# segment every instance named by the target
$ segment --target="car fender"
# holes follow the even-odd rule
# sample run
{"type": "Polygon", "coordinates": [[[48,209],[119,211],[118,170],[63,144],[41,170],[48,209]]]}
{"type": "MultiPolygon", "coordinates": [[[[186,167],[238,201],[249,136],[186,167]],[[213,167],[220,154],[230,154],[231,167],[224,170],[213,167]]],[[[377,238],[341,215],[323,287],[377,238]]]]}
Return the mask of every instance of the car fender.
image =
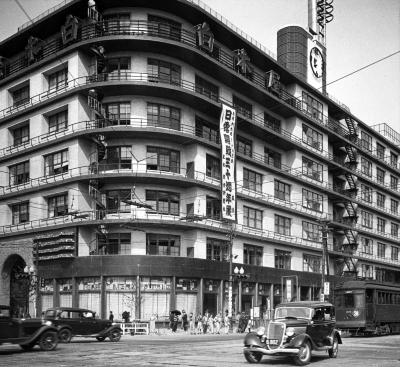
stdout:
{"type": "Polygon", "coordinates": [[[122,334],[122,330],[119,326],[115,325],[113,325],[104,330],[97,334],[99,335],[96,336],[106,336],[112,331],[117,330],[121,332],[122,334]]]}
{"type": "Polygon", "coordinates": [[[261,342],[260,338],[256,333],[252,332],[250,332],[245,336],[244,343],[245,346],[258,346],[264,348],[265,348],[265,344],[261,342]]]}
{"type": "Polygon", "coordinates": [[[23,345],[25,345],[35,343],[40,337],[44,332],[48,331],[52,331],[56,333],[57,334],[58,333],[58,329],[57,328],[53,326],[44,325],[37,330],[36,330],[34,334],[33,334],[22,342],[18,344],[23,345]]]}
{"type": "Polygon", "coordinates": [[[342,344],[342,341],[340,333],[337,329],[334,329],[332,335],[332,341],[334,336],[335,337],[338,339],[338,343],[341,344],[342,344]]]}
{"type": "Polygon", "coordinates": [[[290,341],[288,346],[292,348],[300,348],[307,340],[314,348],[314,344],[312,340],[308,334],[301,334],[296,336],[290,341]]]}

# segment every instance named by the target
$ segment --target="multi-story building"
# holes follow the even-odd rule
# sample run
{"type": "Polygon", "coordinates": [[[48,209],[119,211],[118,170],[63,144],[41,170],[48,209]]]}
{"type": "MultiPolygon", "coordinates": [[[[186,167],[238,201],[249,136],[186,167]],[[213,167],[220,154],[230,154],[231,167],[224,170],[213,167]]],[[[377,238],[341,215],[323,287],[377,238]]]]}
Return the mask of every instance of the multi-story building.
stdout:
{"type": "Polygon", "coordinates": [[[111,310],[120,318],[125,309],[135,318],[163,317],[175,308],[202,313],[207,309],[214,313],[228,309],[230,272],[236,267],[245,269],[243,278],[233,277],[233,306],[235,312],[260,306],[263,312],[286,298],[319,299],[323,267],[332,283],[344,275],[372,278],[384,282],[399,282],[399,135],[384,124],[372,129],[351,114],[348,108],[329,97],[323,87],[325,79],[323,35],[294,26],[279,30],[277,58],[198,0],[108,0],[88,1],[70,0],[21,27],[17,33],[0,43],[0,303],[10,303],[15,312],[26,312],[37,313],[53,305],[89,307],[104,316],[111,310]],[[221,165],[220,118],[224,107],[236,116],[235,144],[231,148],[234,173],[227,175],[225,157],[221,165]],[[27,279],[22,269],[36,271],[27,279]]]}

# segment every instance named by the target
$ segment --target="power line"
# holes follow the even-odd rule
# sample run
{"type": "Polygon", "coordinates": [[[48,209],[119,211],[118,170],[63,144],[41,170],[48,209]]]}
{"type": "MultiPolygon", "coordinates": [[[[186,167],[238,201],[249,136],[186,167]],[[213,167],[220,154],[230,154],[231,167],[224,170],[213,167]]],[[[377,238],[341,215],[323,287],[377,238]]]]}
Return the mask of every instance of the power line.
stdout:
{"type": "Polygon", "coordinates": [[[20,4],[19,0],[14,0],[15,2],[23,12],[27,18],[31,21],[32,21],[32,19],[29,15],[25,10],[23,6],[20,4]]]}
{"type": "Polygon", "coordinates": [[[399,53],[400,53],[400,50],[386,56],[371,63],[353,71],[331,82],[327,83],[318,89],[321,89],[327,86],[343,79],[361,71],[380,62],[393,56],[399,53]]]}

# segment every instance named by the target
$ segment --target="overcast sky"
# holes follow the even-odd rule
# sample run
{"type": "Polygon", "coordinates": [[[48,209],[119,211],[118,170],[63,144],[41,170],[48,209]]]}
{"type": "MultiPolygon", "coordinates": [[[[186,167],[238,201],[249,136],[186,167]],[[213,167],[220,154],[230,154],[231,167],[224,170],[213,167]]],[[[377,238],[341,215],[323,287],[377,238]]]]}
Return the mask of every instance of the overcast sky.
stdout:
{"type": "MultiPolygon", "coordinates": [[[[334,19],[327,27],[327,80],[328,84],[354,71],[400,50],[400,0],[334,0],[334,19]]],[[[373,125],[385,122],[400,133],[400,52],[391,57],[343,79],[328,85],[328,92],[350,108],[352,113],[368,125],[373,125]]],[[[307,26],[307,0],[202,0],[208,5],[239,28],[276,54],[276,33],[282,27],[291,24],[307,26]]],[[[1,40],[16,32],[19,25],[29,20],[14,0],[0,0],[1,9],[0,16],[0,36],[1,40]]],[[[55,5],[59,4],[61,0],[18,0],[28,14],[32,19],[55,5]]]]}

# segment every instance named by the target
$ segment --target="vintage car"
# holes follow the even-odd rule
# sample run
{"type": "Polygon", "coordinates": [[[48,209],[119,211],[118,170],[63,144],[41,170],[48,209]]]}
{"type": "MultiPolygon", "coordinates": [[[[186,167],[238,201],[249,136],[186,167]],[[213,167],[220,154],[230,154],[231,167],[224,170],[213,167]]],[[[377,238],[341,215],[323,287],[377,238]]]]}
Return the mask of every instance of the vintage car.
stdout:
{"type": "Polygon", "coordinates": [[[340,333],[335,327],[335,313],[333,305],[325,302],[302,301],[298,302],[282,303],[276,307],[275,312],[274,319],[268,323],[265,327],[258,328],[256,332],[252,332],[247,334],[244,341],[244,356],[247,361],[251,363],[259,363],[264,355],[276,356],[277,355],[288,355],[293,357],[294,361],[297,365],[307,365],[310,361],[312,351],[327,351],[330,358],[336,358],[338,354],[338,344],[342,344],[340,333]]]}
{"type": "Polygon", "coordinates": [[[108,320],[96,318],[95,312],[86,309],[67,307],[56,307],[47,309],[44,315],[44,319],[52,322],[58,329],[58,337],[60,342],[68,343],[73,336],[95,337],[99,341],[103,341],[108,337],[113,342],[118,342],[120,339],[122,334],[122,330],[119,326],[108,320]]]}
{"type": "Polygon", "coordinates": [[[7,343],[18,344],[25,350],[31,350],[36,344],[43,350],[47,351],[54,350],[58,345],[57,329],[53,326],[51,321],[44,321],[41,319],[35,319],[31,318],[27,319],[22,318],[12,318],[10,315],[10,310],[9,306],[0,305],[0,344],[7,343]]]}

